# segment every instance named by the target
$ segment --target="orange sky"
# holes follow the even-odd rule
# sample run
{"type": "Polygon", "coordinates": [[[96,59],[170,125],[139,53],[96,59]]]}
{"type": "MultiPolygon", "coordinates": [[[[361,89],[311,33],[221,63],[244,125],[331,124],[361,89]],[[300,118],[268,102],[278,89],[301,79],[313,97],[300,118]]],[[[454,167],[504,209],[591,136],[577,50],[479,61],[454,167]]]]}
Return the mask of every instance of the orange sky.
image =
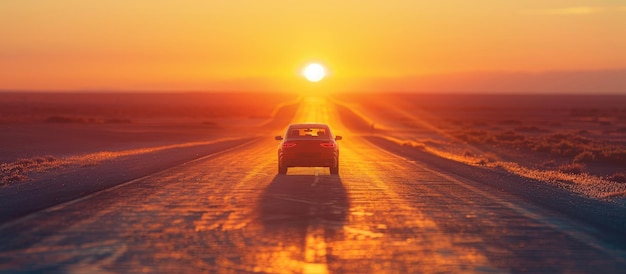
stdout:
{"type": "Polygon", "coordinates": [[[306,63],[315,61],[326,65],[332,75],[317,85],[329,89],[367,89],[364,83],[406,83],[408,79],[433,75],[484,72],[508,73],[512,72],[583,71],[626,69],[626,2],[615,0],[578,1],[574,0],[535,0],[513,1],[492,0],[392,1],[280,1],[132,0],[20,0],[0,1],[0,90],[264,90],[271,89],[288,90],[313,88],[297,74],[306,63]]]}

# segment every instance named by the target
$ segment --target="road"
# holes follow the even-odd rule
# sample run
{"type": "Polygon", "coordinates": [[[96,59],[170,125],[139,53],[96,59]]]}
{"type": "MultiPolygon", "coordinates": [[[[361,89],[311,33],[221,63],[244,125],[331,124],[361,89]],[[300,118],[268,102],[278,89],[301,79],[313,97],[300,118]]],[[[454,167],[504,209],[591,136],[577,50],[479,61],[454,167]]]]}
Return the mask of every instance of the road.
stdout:
{"type": "Polygon", "coordinates": [[[430,168],[428,164],[395,155],[374,145],[344,125],[330,102],[323,98],[304,99],[293,121],[329,122],[341,136],[340,176],[331,176],[326,168],[291,168],[287,175],[277,175],[276,143],[271,136],[256,138],[252,141],[136,180],[34,213],[22,218],[0,225],[0,272],[36,272],[121,273],[132,272],[190,273],[201,272],[338,273],[507,272],[579,272],[614,273],[626,270],[626,258],[623,247],[598,238],[583,225],[560,214],[529,203],[515,196],[476,183],[476,178],[463,178],[430,168]]]}

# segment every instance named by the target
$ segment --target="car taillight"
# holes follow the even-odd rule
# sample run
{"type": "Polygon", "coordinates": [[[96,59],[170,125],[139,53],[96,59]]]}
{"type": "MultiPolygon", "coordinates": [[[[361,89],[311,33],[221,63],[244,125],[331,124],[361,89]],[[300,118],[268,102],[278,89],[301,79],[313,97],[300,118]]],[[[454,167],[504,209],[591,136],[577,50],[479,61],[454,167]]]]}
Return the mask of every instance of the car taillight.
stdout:
{"type": "Polygon", "coordinates": [[[282,148],[291,148],[296,146],[296,143],[283,143],[282,148]]]}
{"type": "Polygon", "coordinates": [[[324,148],[333,148],[335,147],[335,143],[320,143],[320,145],[324,148]]]}

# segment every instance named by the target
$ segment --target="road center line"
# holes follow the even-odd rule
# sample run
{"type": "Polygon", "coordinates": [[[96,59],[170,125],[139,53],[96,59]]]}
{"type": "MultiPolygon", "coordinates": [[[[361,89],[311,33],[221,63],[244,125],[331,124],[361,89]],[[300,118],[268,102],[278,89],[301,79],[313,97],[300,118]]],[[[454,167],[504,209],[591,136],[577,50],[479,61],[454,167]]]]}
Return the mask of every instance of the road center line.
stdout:
{"type": "Polygon", "coordinates": [[[320,176],[319,177],[320,173],[320,172],[319,168],[316,168],[314,174],[314,180],[312,184],[311,185],[312,187],[316,186],[319,182],[320,176]]]}

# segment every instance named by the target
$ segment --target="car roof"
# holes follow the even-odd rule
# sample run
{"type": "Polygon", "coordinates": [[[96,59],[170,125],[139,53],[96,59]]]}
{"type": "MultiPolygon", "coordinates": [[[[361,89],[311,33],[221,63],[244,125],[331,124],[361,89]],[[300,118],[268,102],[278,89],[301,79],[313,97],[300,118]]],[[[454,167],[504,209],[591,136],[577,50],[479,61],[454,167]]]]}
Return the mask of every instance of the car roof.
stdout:
{"type": "Polygon", "coordinates": [[[295,124],[290,124],[289,127],[292,128],[299,128],[316,127],[330,127],[326,124],[320,123],[297,123],[295,124]]]}

